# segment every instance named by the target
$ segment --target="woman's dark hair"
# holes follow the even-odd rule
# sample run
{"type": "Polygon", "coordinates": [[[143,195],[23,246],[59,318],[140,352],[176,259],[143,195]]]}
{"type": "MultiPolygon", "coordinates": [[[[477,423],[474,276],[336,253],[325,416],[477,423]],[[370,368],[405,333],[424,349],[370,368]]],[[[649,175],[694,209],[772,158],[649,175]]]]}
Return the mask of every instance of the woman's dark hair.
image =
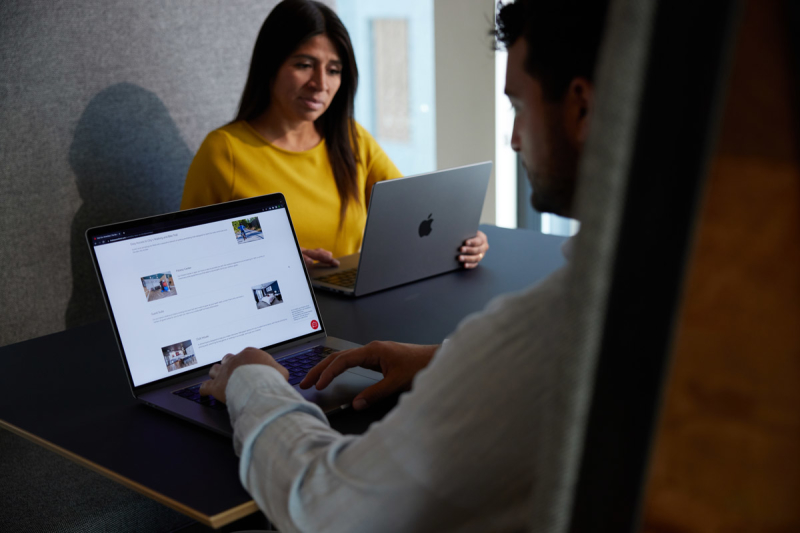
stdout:
{"type": "Polygon", "coordinates": [[[603,34],[609,0],[517,0],[511,3],[498,2],[496,39],[508,49],[521,37],[527,41],[528,49],[525,65],[526,72],[540,82],[545,98],[554,101],[562,99],[574,77],[583,77],[593,82],[594,69],[603,34]]]}
{"type": "Polygon", "coordinates": [[[358,142],[354,116],[354,100],[358,82],[358,73],[353,49],[348,32],[336,14],[327,6],[319,2],[307,0],[284,0],[273,9],[265,21],[256,40],[248,76],[235,120],[252,120],[263,114],[270,106],[272,86],[280,67],[293,52],[306,41],[318,35],[325,34],[335,47],[342,63],[341,84],[327,111],[316,120],[315,126],[325,140],[327,151],[341,202],[339,227],[341,228],[349,200],[358,200],[356,163],[358,151],[358,142]]]}

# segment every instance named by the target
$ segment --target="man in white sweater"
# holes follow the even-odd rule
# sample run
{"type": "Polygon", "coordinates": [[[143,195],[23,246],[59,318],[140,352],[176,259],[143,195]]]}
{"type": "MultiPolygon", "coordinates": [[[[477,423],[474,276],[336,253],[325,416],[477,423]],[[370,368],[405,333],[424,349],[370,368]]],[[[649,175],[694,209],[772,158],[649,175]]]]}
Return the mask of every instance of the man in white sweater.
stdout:
{"type": "MultiPolygon", "coordinates": [[[[227,403],[235,432],[233,445],[240,456],[240,478],[250,494],[281,531],[405,532],[416,531],[522,531],[528,525],[528,503],[539,473],[552,465],[534,451],[560,408],[553,399],[558,385],[558,362],[571,355],[562,346],[571,326],[564,308],[568,265],[522,293],[496,298],[483,312],[467,317],[441,347],[379,342],[330,356],[310,372],[300,386],[323,388],[348,367],[361,366],[381,371],[385,378],[356,397],[352,407],[360,410],[391,394],[408,390],[393,410],[361,436],[343,436],[331,428],[319,407],[305,401],[287,382],[287,372],[266,353],[251,347],[214,365],[201,391],[227,403]]],[[[541,211],[571,216],[578,161],[587,133],[593,98],[593,68],[605,18],[605,2],[594,0],[567,2],[520,0],[499,9],[497,38],[508,50],[506,92],[516,113],[511,145],[520,153],[533,186],[532,204],[541,211]]]]}

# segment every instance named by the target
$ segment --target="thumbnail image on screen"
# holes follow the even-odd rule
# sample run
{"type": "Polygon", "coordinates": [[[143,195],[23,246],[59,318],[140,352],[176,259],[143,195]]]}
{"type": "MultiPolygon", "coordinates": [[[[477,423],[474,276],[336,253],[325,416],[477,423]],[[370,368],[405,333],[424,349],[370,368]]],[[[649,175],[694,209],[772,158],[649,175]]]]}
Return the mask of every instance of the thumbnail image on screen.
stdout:
{"type": "Polygon", "coordinates": [[[146,276],[141,278],[142,285],[147,302],[150,302],[177,295],[177,293],[171,272],[163,272],[146,276]]]}
{"type": "Polygon", "coordinates": [[[182,342],[167,346],[162,348],[162,352],[168,372],[170,372],[197,364],[197,360],[194,353],[194,349],[190,340],[187,340],[182,342]]]}
{"type": "Polygon", "coordinates": [[[283,303],[283,299],[277,281],[273,281],[252,287],[251,286],[257,309],[262,309],[283,303]]]}
{"type": "Polygon", "coordinates": [[[232,223],[238,244],[242,244],[250,242],[255,242],[264,239],[262,230],[257,216],[234,221],[232,223]]]}

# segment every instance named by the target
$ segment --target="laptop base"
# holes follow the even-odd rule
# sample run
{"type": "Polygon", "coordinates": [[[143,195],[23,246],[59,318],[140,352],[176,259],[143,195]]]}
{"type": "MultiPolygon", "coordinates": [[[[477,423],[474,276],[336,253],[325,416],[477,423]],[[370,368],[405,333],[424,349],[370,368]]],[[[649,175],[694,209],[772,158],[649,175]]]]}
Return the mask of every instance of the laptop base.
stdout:
{"type": "MultiPolygon", "coordinates": [[[[213,409],[173,394],[177,390],[205,381],[209,378],[205,376],[200,378],[191,379],[171,387],[159,389],[140,395],[138,399],[148,405],[226,436],[233,436],[233,431],[227,409],[213,409]]],[[[384,379],[381,373],[361,368],[354,368],[345,372],[333,380],[324,390],[319,391],[313,387],[305,391],[295,384],[294,388],[307,400],[317,404],[325,414],[330,414],[350,407],[353,398],[366,388],[384,379]]],[[[339,351],[359,347],[360,345],[333,337],[327,337],[321,345],[333,348],[339,351]]],[[[288,353],[276,353],[277,358],[287,357],[288,353]]],[[[291,353],[306,350],[308,346],[296,349],[291,353]]]]}

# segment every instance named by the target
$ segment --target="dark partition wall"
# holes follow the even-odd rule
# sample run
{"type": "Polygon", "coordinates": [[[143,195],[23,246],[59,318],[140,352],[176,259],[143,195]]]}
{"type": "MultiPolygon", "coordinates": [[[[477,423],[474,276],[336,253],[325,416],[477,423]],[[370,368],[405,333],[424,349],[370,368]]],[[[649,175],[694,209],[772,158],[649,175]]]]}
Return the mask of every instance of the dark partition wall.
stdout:
{"type": "Polygon", "coordinates": [[[599,80],[598,121],[592,135],[603,134],[604,140],[591,142],[582,178],[601,200],[582,190],[581,207],[587,210],[575,262],[584,261],[584,279],[576,279],[576,286],[593,294],[600,305],[582,313],[587,332],[580,348],[592,359],[586,366],[585,386],[590,399],[569,523],[570,532],[637,532],[641,499],[663,382],[668,365],[676,312],[680,299],[687,256],[692,239],[696,210],[713,148],[740,3],[719,1],[701,2],[676,1],[651,3],[651,13],[637,1],[618,1],[613,6],[599,80]],[[637,76],[640,89],[625,103],[601,85],[615,75],[637,76]],[[628,59],[618,46],[642,46],[641,69],[614,63],[628,59]],[[615,108],[636,118],[625,127],[609,109],[615,108]],[[612,196],[597,190],[605,184],[611,187],[612,196]],[[591,258],[604,257],[598,272],[591,258]],[[619,142],[628,144],[627,152],[618,147],[619,142]],[[626,44],[620,35],[632,37],[626,44]]]}

